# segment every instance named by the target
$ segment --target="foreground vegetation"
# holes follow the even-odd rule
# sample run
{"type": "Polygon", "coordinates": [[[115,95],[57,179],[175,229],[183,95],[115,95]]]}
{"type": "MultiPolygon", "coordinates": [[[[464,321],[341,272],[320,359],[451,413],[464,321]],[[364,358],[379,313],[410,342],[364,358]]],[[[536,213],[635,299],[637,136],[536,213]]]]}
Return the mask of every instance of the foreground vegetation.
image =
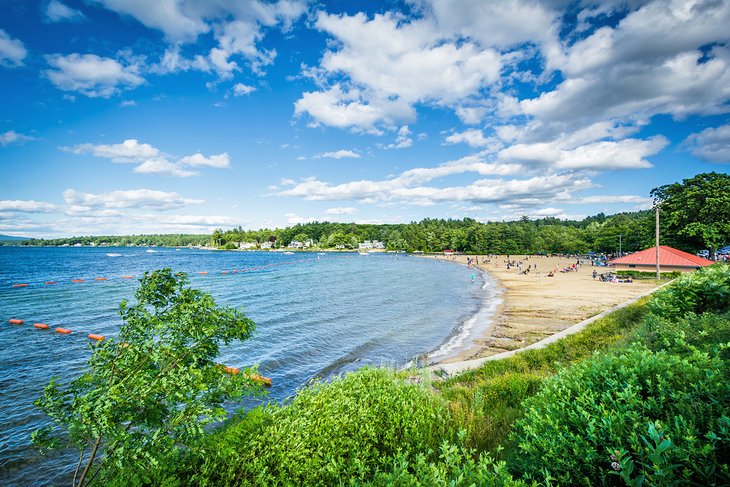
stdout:
{"type": "Polygon", "coordinates": [[[196,485],[330,485],[353,484],[378,485],[669,485],[680,484],[723,485],[730,482],[730,349],[730,267],[713,267],[679,279],[672,287],[594,323],[585,330],[540,350],[527,351],[443,382],[432,383],[426,375],[420,384],[405,380],[402,373],[379,369],[367,369],[303,389],[287,406],[272,405],[237,415],[186,458],[185,467],[172,474],[174,481],[196,485]]]}
{"type": "MultiPolygon", "coordinates": [[[[143,283],[138,306],[126,312],[145,343],[173,322],[167,310],[174,309],[189,321],[201,317],[205,325],[193,332],[196,341],[208,337],[200,357],[187,359],[188,354],[170,356],[182,342],[150,354],[156,364],[134,382],[129,391],[96,386],[113,376],[141,365],[116,361],[100,364],[65,396],[52,384],[41,406],[68,429],[74,444],[86,446],[101,433],[111,435],[100,445],[100,455],[86,478],[102,478],[104,485],[478,485],[728,485],[730,473],[730,266],[717,265],[683,277],[651,297],[594,322],[583,331],[538,350],[527,351],[442,382],[423,372],[368,368],[303,388],[285,405],[272,404],[237,413],[219,428],[204,433],[195,416],[213,420],[218,402],[245,390],[211,361],[216,335],[227,330],[239,338],[247,338],[251,323],[231,310],[216,308],[205,295],[190,294],[169,272],[143,283]],[[146,397],[145,387],[160,387],[160,381],[167,385],[181,383],[193,389],[154,393],[149,401],[133,402],[133,397],[146,397]],[[211,402],[206,410],[180,406],[203,397],[211,402]],[[143,332],[145,321],[158,325],[152,332],[143,332]],[[207,314],[195,313],[202,298],[207,314]],[[183,420],[180,428],[164,429],[183,420]]],[[[101,354],[122,354],[136,347],[137,336],[127,333],[122,342],[101,354]]]]}

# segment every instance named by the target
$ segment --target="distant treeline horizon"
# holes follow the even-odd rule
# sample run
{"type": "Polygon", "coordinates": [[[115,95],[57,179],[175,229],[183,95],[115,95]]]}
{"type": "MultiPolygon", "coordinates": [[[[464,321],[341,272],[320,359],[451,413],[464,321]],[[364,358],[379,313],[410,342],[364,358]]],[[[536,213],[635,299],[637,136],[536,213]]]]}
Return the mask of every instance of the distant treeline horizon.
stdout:
{"type": "MultiPolygon", "coordinates": [[[[654,215],[651,210],[620,213],[608,216],[602,213],[579,220],[562,220],[555,218],[530,219],[526,217],[516,221],[482,223],[468,217],[460,220],[427,218],[417,222],[397,224],[369,224],[326,222],[314,222],[282,228],[249,230],[239,227],[227,230],[219,229],[211,234],[170,234],[103,236],[88,236],[3,242],[0,245],[41,246],[105,245],[112,246],[210,246],[231,249],[238,248],[240,243],[253,243],[259,247],[267,242],[276,247],[285,247],[293,241],[310,242],[318,249],[336,248],[355,249],[366,240],[382,242],[388,250],[435,252],[450,250],[468,253],[495,254],[544,253],[582,253],[591,251],[603,253],[634,252],[654,245],[654,215]]],[[[700,249],[698,245],[672,234],[663,234],[661,243],[692,252],[700,249]]]]}

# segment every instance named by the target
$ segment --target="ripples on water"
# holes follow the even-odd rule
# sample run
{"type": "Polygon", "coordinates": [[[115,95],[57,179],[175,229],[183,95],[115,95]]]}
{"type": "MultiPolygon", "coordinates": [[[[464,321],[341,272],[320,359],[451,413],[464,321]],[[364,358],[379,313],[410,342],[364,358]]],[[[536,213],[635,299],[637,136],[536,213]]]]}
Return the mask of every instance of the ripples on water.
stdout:
{"type": "MultiPolygon", "coordinates": [[[[52,376],[71,378],[80,374],[90,353],[88,332],[114,337],[121,323],[117,313],[119,301],[132,298],[138,283],[136,279],[119,279],[123,275],[141,276],[143,272],[165,267],[189,273],[191,285],[211,293],[218,303],[242,308],[257,324],[254,338],[244,343],[233,344],[222,350],[220,362],[237,367],[259,364],[261,372],[275,382],[266,400],[282,401],[313,378],[329,376],[369,364],[402,366],[417,355],[435,351],[444,343],[457,344],[459,327],[474,326],[475,312],[493,297],[492,290],[481,278],[472,282],[472,271],[446,262],[392,254],[294,254],[161,249],[150,253],[141,248],[30,248],[0,247],[0,403],[4,417],[0,427],[0,482],[4,485],[39,485],[62,482],[76,458],[68,451],[42,458],[30,448],[29,435],[46,421],[32,404],[52,376]],[[69,328],[75,332],[71,336],[37,330],[32,326],[36,321],[69,328]],[[25,325],[9,325],[7,319],[24,319],[25,325]],[[259,270],[225,274],[220,272],[253,268],[259,270]],[[28,283],[29,287],[11,288],[16,283],[28,283]],[[79,277],[87,281],[75,284],[70,281],[79,277]]],[[[439,355],[449,354],[441,347],[439,355]]]]}

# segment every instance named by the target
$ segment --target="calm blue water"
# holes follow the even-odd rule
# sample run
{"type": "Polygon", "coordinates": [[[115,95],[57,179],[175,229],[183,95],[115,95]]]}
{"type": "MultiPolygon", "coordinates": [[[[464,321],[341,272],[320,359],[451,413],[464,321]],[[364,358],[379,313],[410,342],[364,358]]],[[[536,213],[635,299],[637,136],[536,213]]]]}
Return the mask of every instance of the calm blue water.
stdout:
{"type": "Polygon", "coordinates": [[[165,267],[189,273],[191,285],[211,293],[218,303],[242,308],[257,324],[253,339],[223,349],[220,363],[240,367],[259,363],[260,371],[274,381],[267,400],[282,401],[314,377],[323,377],[371,364],[404,365],[419,354],[449,355],[449,348],[462,343],[461,331],[474,325],[477,310],[493,298],[493,285],[464,267],[447,262],[390,254],[294,254],[246,252],[216,252],[188,249],[156,248],[154,253],[142,248],[28,248],[0,247],[0,407],[4,414],[0,427],[0,485],[39,485],[63,482],[76,458],[68,451],[42,458],[30,448],[29,435],[46,421],[32,404],[53,375],[71,379],[81,372],[90,353],[88,333],[114,336],[121,325],[117,312],[120,299],[132,299],[137,279],[120,279],[124,275],[141,276],[143,272],[165,267]],[[75,332],[68,336],[33,328],[35,321],[68,328],[75,332]],[[25,325],[8,325],[10,318],[24,319],[25,325]],[[29,287],[13,288],[16,283],[28,283],[29,287]],[[85,279],[84,283],[72,283],[71,279],[85,279]]]}

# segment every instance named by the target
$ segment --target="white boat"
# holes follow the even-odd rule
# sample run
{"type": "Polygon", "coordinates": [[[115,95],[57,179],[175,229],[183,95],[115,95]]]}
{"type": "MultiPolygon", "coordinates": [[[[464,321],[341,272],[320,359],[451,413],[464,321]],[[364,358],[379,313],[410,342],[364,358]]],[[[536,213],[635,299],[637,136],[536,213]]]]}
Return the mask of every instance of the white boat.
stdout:
{"type": "Polygon", "coordinates": [[[366,256],[370,254],[366,251],[359,251],[359,255],[366,256]]]}
{"type": "Polygon", "coordinates": [[[158,251],[151,249],[147,249],[146,252],[149,253],[155,253],[158,251]]]}
{"type": "Polygon", "coordinates": [[[107,253],[106,256],[111,257],[119,257],[122,255],[118,253],[107,253]]]}
{"type": "Polygon", "coordinates": [[[285,251],[284,253],[283,251],[283,255],[294,255],[294,252],[289,251],[285,251]]]}

